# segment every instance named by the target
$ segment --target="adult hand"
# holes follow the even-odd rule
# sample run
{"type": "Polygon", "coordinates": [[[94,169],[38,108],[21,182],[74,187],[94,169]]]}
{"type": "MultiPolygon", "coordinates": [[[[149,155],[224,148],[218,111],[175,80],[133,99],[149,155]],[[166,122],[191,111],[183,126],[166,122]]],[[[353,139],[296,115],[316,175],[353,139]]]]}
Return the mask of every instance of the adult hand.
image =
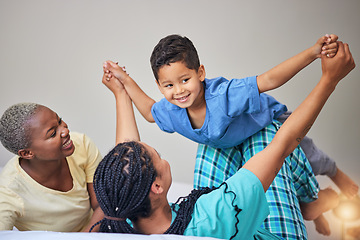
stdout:
{"type": "Polygon", "coordinates": [[[110,79],[107,73],[105,71],[105,67],[104,69],[104,73],[102,79],[102,83],[112,91],[115,96],[118,94],[120,94],[126,91],[123,85],[116,77],[112,76],[110,76],[110,79]]]}
{"type": "Polygon", "coordinates": [[[349,48],[348,44],[340,42],[339,40],[338,45],[338,51],[336,55],[332,58],[329,58],[325,56],[322,56],[322,69],[323,75],[333,83],[336,85],[340,80],[344,78],[347,74],[355,68],[355,63],[349,48]]]}

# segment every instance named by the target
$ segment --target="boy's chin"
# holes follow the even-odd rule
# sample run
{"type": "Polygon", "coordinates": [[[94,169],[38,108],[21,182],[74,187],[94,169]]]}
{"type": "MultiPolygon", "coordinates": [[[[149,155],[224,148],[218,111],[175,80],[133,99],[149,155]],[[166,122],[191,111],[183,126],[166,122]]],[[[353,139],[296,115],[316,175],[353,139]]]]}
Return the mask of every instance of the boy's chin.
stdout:
{"type": "Polygon", "coordinates": [[[181,108],[185,109],[189,107],[190,106],[188,106],[184,104],[173,104],[179,107],[180,108],[181,108]]]}

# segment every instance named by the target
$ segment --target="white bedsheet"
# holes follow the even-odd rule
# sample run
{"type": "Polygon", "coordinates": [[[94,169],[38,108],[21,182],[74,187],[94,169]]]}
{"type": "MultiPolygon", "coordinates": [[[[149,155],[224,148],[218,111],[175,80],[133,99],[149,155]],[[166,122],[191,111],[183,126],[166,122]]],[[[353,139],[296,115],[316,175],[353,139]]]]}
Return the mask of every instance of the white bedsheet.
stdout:
{"type": "Polygon", "coordinates": [[[120,240],[152,240],[156,239],[163,240],[187,240],[191,239],[206,240],[214,240],[214,238],[200,237],[185,236],[175,235],[148,235],[126,234],[104,233],[80,233],[78,232],[70,233],[50,232],[42,231],[0,231],[0,239],[3,240],[120,240]]]}

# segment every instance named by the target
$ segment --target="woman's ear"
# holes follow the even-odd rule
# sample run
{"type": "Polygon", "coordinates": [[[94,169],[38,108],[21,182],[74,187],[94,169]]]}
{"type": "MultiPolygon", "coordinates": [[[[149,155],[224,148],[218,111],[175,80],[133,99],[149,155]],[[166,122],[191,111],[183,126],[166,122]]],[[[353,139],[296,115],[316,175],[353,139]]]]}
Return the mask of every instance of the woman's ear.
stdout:
{"type": "Polygon", "coordinates": [[[199,69],[198,70],[198,77],[201,82],[203,82],[205,79],[206,74],[205,70],[204,65],[200,65],[199,69]]]}
{"type": "Polygon", "coordinates": [[[162,194],[164,190],[160,183],[159,182],[155,180],[152,185],[151,188],[151,192],[153,192],[155,194],[162,194]]]}
{"type": "Polygon", "coordinates": [[[34,158],[34,155],[32,151],[27,149],[21,149],[18,152],[18,154],[21,158],[26,159],[30,159],[34,158]]]}

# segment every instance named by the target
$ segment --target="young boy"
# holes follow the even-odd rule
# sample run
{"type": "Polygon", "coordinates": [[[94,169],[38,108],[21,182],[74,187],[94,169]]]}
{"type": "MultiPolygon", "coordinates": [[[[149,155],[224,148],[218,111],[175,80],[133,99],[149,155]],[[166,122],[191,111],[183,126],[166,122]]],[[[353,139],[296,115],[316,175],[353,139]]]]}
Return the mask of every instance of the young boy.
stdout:
{"type": "MultiPolygon", "coordinates": [[[[327,35],[319,39],[314,46],[291,58],[265,73],[260,75],[243,79],[233,79],[229,81],[225,78],[205,79],[205,67],[200,64],[196,49],[188,38],[177,35],[171,35],[162,39],[154,49],[151,58],[151,64],[159,89],[165,97],[160,102],[156,102],[145,94],[133,80],[115,64],[109,61],[104,64],[104,71],[108,73],[109,78],[114,74],[123,84],[127,92],[142,115],[150,122],[156,122],[162,130],[170,133],[176,132],[196,142],[216,148],[224,149],[236,146],[252,135],[271,123],[275,118],[283,122],[289,114],[285,105],[278,102],[273,98],[263,92],[279,87],[290,79],[298,72],[317,58],[324,54],[330,57],[334,56],[337,49],[336,45],[337,35],[327,35]]],[[[336,164],[319,150],[314,153],[317,148],[311,144],[312,140],[306,140],[309,146],[303,150],[309,159],[315,174],[320,173],[324,174],[321,169],[328,169],[324,172],[332,178],[336,168],[336,164]],[[316,169],[317,164],[312,162],[318,159],[327,159],[316,169]],[[310,156],[316,156],[315,160],[310,156]],[[331,170],[326,166],[332,166],[331,170]]],[[[336,182],[347,195],[352,196],[357,193],[357,185],[342,172],[338,171],[342,177],[336,178],[336,182]]],[[[202,183],[203,176],[195,175],[195,187],[201,187],[209,184],[216,186],[216,182],[202,183]]],[[[217,158],[217,165],[227,164],[227,159],[217,158]]],[[[210,174],[201,168],[204,177],[210,174]]],[[[196,165],[205,160],[198,157],[196,165]]],[[[207,156],[206,152],[197,156],[207,156]]]]}

